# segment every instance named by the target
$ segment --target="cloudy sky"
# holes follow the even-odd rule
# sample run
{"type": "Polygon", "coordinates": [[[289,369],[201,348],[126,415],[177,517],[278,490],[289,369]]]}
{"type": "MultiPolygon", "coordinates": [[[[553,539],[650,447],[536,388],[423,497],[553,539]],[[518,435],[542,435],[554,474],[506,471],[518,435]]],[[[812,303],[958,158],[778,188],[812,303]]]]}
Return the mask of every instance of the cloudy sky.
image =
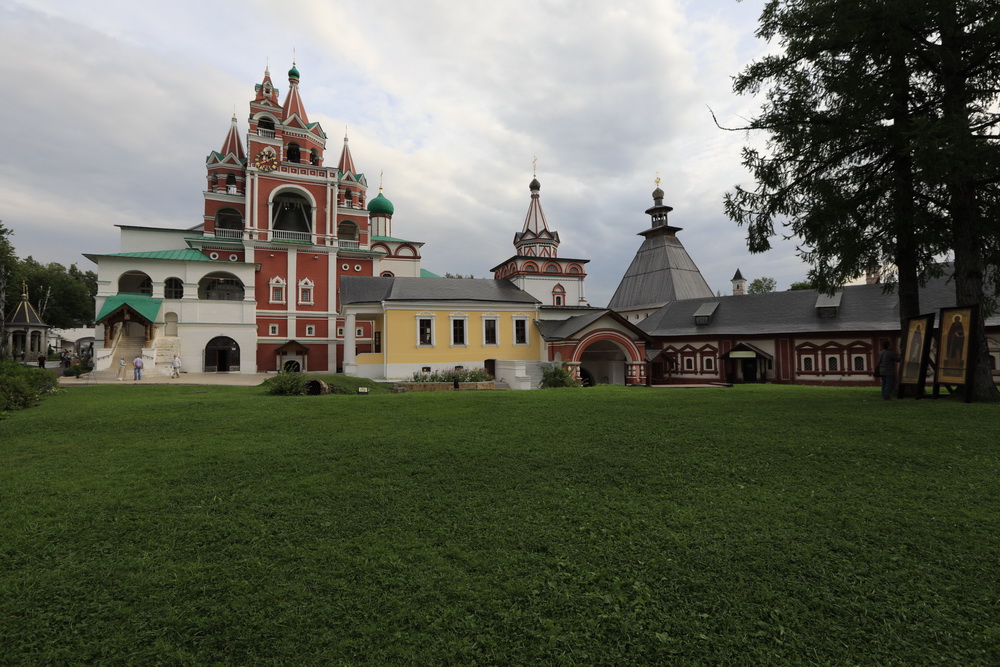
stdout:
{"type": "Polygon", "coordinates": [[[769,47],[753,37],[763,0],[532,0],[409,0],[173,1],[166,3],[108,0],[0,0],[0,71],[8,105],[0,129],[0,218],[10,230],[19,256],[95,268],[81,253],[117,252],[119,224],[182,228],[201,222],[206,154],[220,148],[234,111],[245,134],[249,102],[267,64],[284,99],[293,54],[301,74],[300,90],[311,121],[319,121],[328,135],[328,161],[337,158],[346,127],[355,161],[374,191],[384,171],[384,193],[395,204],[394,235],[424,242],[424,269],[489,276],[489,269],[513,254],[512,238],[524,222],[535,156],[543,206],[551,228],[561,234],[560,256],[590,259],[587,289],[592,306],[606,305],[641,242],[657,172],[681,240],[713,289],[728,294],[737,267],[747,278],[774,277],[780,290],[804,278],[808,267],[795,258],[795,241],[780,241],[770,253],[749,255],[743,230],[724,216],[722,196],[737,183],[751,183],[738,161],[745,134],[717,129],[708,108],[733,127],[752,114],[760,101],[732,95],[730,78],[769,47]]]}

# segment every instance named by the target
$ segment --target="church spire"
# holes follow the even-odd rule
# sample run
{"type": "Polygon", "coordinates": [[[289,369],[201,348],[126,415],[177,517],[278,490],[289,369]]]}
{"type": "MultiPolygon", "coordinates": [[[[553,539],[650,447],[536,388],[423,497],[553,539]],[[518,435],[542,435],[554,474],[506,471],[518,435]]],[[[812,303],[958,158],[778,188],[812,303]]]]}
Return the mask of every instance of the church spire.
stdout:
{"type": "Polygon", "coordinates": [[[357,174],[349,146],[349,140],[345,130],[344,144],[338,165],[338,169],[341,173],[350,174],[357,174]]]}
{"type": "Polygon", "coordinates": [[[289,91],[284,103],[281,121],[284,122],[296,115],[304,126],[309,124],[308,118],[298,90],[300,75],[294,62],[288,73],[289,87],[289,91]]]}
{"type": "Polygon", "coordinates": [[[559,240],[558,233],[550,232],[540,201],[540,184],[537,177],[533,177],[529,185],[531,196],[529,207],[521,233],[515,234],[514,244],[518,254],[524,256],[535,256],[556,257],[559,240]]]}
{"type": "Polygon", "coordinates": [[[243,160],[246,156],[242,141],[239,134],[237,124],[237,120],[235,112],[231,121],[231,125],[220,152],[223,157],[230,155],[236,156],[237,160],[243,160]]]}

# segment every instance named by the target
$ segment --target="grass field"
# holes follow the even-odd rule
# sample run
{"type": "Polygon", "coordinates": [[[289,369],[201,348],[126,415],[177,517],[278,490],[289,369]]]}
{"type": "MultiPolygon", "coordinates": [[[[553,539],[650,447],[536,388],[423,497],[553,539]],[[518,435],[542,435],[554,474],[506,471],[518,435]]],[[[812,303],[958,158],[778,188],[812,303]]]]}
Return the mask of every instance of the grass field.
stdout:
{"type": "Polygon", "coordinates": [[[876,389],[759,386],[696,390],[601,387],[593,389],[357,396],[273,397],[254,387],[97,386],[66,390],[34,408],[0,418],[0,663],[9,664],[119,663],[444,664],[1000,664],[1000,407],[944,401],[881,402],[876,389]]]}

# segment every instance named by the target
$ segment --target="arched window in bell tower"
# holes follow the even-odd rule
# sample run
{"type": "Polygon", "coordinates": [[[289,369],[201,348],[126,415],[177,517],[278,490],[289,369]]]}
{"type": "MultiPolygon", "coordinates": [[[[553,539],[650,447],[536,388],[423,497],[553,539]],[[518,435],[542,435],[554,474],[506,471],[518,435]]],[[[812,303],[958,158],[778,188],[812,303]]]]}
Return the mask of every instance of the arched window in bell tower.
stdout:
{"type": "Polygon", "coordinates": [[[565,299],[566,293],[565,289],[561,284],[557,284],[552,290],[553,304],[555,306],[561,306],[565,305],[565,299]]]}
{"type": "Polygon", "coordinates": [[[261,117],[258,121],[258,135],[269,138],[274,138],[275,134],[275,125],[272,119],[265,117],[261,117]]]}
{"type": "MultiPolygon", "coordinates": [[[[272,229],[276,231],[293,232],[297,234],[309,234],[312,230],[312,206],[301,194],[287,192],[277,195],[274,199],[272,207],[272,229]]],[[[299,239],[297,235],[287,237],[299,240],[308,240],[307,238],[299,239]]]]}
{"type": "Polygon", "coordinates": [[[352,241],[358,239],[358,226],[353,222],[349,221],[345,221],[338,224],[338,239],[352,241]]]}
{"type": "Polygon", "coordinates": [[[226,188],[227,194],[238,194],[237,185],[236,175],[231,173],[227,175],[226,182],[226,188]]]}
{"type": "Polygon", "coordinates": [[[287,162],[299,163],[301,158],[300,155],[300,146],[296,143],[293,142],[288,144],[286,158],[287,162]]]}
{"type": "Polygon", "coordinates": [[[235,208],[223,208],[218,211],[215,218],[215,234],[217,237],[238,238],[242,237],[243,223],[243,219],[241,214],[235,208]]]}
{"type": "Polygon", "coordinates": [[[314,147],[310,152],[310,164],[317,166],[320,164],[320,159],[318,151],[314,147]]]}

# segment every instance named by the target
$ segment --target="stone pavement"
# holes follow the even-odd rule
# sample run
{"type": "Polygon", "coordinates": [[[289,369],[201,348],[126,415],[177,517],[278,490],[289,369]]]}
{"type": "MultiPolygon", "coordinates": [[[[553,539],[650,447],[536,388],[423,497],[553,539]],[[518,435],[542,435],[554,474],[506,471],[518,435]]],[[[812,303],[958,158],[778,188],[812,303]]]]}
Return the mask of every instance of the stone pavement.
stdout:
{"type": "Polygon", "coordinates": [[[78,378],[70,377],[60,377],[60,387],[64,388],[82,386],[92,386],[100,384],[141,385],[220,385],[243,386],[258,386],[269,378],[275,377],[275,373],[258,373],[252,374],[230,373],[192,373],[182,372],[179,378],[173,379],[158,372],[144,373],[142,381],[133,381],[131,377],[132,373],[129,368],[128,379],[124,381],[119,381],[113,377],[103,378],[91,378],[89,373],[78,378]]]}

